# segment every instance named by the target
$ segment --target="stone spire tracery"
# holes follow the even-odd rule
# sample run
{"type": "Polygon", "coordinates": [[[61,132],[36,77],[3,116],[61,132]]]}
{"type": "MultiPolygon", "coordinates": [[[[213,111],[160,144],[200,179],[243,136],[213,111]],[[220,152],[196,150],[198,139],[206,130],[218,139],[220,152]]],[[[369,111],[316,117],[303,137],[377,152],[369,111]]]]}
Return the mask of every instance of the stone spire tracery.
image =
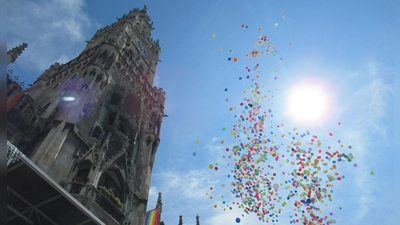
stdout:
{"type": "Polygon", "coordinates": [[[163,206],[162,201],[162,193],[160,193],[162,192],[158,193],[158,198],[156,208],[160,209],[160,214],[162,211],[162,204],[163,206]]]}
{"type": "Polygon", "coordinates": [[[178,225],[183,225],[182,215],[179,216],[179,221],[178,225]]]}
{"type": "Polygon", "coordinates": [[[199,218],[198,214],[196,217],[196,225],[200,225],[199,218]]]}
{"type": "Polygon", "coordinates": [[[27,46],[27,44],[25,43],[22,44],[8,51],[7,52],[7,65],[11,63],[14,63],[16,59],[17,59],[19,55],[21,55],[24,50],[27,46]]]}

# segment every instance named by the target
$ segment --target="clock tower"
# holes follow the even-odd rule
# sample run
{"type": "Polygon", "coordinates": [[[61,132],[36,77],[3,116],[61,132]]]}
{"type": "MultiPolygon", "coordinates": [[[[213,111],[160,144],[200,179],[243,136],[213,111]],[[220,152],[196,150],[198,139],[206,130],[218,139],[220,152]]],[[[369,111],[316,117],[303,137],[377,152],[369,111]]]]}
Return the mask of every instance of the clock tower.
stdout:
{"type": "Polygon", "coordinates": [[[147,14],[146,6],[141,10],[135,9],[124,15],[114,23],[97,31],[80,55],[66,64],[55,63],[34,82],[42,88],[31,89],[8,113],[8,136],[14,138],[10,141],[25,154],[33,162],[97,216],[107,224],[142,225],[145,215],[153,166],[160,139],[161,122],[164,116],[165,93],[162,88],[153,87],[153,83],[161,50],[159,41],[151,38],[153,23],[147,14]],[[19,125],[21,120],[26,121],[22,130],[19,125]],[[29,114],[25,112],[30,111],[30,118],[24,118],[29,114]]]}

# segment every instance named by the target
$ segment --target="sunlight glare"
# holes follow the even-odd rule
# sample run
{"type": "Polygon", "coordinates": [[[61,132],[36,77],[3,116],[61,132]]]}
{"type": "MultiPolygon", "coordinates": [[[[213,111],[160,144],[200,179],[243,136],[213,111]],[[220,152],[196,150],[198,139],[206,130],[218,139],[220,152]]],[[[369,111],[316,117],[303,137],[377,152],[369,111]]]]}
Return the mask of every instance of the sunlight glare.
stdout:
{"type": "Polygon", "coordinates": [[[323,85],[319,83],[303,81],[303,82],[296,84],[290,89],[288,93],[287,106],[287,113],[294,121],[309,124],[321,124],[327,118],[330,102],[330,97],[326,91],[323,85]]]}

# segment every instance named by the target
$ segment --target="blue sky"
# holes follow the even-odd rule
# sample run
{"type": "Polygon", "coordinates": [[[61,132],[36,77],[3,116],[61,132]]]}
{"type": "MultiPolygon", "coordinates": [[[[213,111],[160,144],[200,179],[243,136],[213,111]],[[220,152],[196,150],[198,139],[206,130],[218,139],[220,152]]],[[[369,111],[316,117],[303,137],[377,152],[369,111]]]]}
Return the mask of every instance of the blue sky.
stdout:
{"type": "MultiPolygon", "coordinates": [[[[295,161],[286,150],[298,141],[302,142],[301,148],[326,151],[338,151],[355,156],[353,162],[339,163],[336,170],[344,179],[332,181],[332,201],[315,202],[313,206],[321,208],[320,216],[327,216],[338,224],[396,224],[395,208],[399,199],[395,192],[400,182],[396,179],[394,129],[394,50],[395,25],[393,17],[395,3],[387,1],[277,1],[265,0],[243,1],[119,1],[115,4],[108,1],[15,1],[7,1],[8,49],[27,41],[28,47],[13,65],[8,66],[27,84],[32,82],[55,61],[65,63],[77,56],[98,29],[110,24],[133,8],[142,8],[145,3],[155,28],[152,33],[153,39],[159,39],[162,49],[154,85],[164,88],[167,98],[165,112],[168,116],[163,121],[161,131],[161,143],[158,149],[152,177],[148,210],[154,208],[158,191],[163,193],[163,220],[168,224],[178,224],[178,215],[183,215],[184,224],[195,224],[195,216],[199,213],[201,225],[236,224],[236,218],[241,218],[240,224],[262,224],[254,213],[247,214],[230,203],[242,201],[231,194],[233,177],[233,157],[225,149],[246,141],[244,137],[234,139],[231,133],[234,124],[249,127],[255,123],[237,121],[239,117],[249,113],[239,108],[244,98],[251,98],[254,82],[265,87],[258,90],[267,98],[257,101],[262,115],[264,111],[274,115],[265,121],[264,135],[276,144],[270,142],[264,146],[281,146],[277,152],[283,156],[277,161],[270,157],[265,163],[258,164],[271,174],[292,171],[294,167],[284,160],[295,161]],[[312,96],[301,97],[304,102],[296,109],[315,107],[317,97],[324,96],[325,111],[318,123],[296,119],[288,113],[290,91],[299,89],[303,83],[313,84],[312,89],[322,89],[312,96]],[[267,36],[272,49],[278,50],[276,55],[259,54],[257,58],[245,57],[254,50],[265,51],[268,44],[254,46],[259,36],[267,36]],[[321,143],[320,147],[308,144],[314,134],[321,143]],[[209,165],[217,163],[219,170],[209,169],[209,165]],[[308,131],[310,135],[300,136],[308,131]]],[[[294,201],[303,199],[297,195],[282,206],[284,200],[272,202],[281,209],[279,217],[264,216],[271,224],[290,224],[296,214],[301,215],[293,205],[294,201]]],[[[274,183],[283,183],[275,197],[285,199],[294,188],[285,189],[285,181],[291,177],[287,175],[276,176],[274,183]]],[[[326,185],[327,176],[321,170],[318,175],[326,185]]]]}

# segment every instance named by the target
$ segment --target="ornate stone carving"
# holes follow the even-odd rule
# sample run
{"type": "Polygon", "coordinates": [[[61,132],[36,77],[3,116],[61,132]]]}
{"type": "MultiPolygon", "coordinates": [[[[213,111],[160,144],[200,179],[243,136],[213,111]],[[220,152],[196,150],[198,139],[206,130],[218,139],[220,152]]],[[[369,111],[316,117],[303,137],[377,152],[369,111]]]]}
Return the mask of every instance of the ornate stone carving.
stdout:
{"type": "Polygon", "coordinates": [[[146,140],[146,145],[148,148],[153,141],[153,138],[150,136],[148,136],[146,140]]]}
{"type": "Polygon", "coordinates": [[[102,161],[100,166],[100,170],[103,170],[112,164],[112,163],[126,152],[126,149],[129,144],[127,145],[123,145],[125,146],[114,155],[110,158],[106,158],[102,161]]]}
{"type": "Polygon", "coordinates": [[[85,207],[89,208],[94,201],[95,201],[96,197],[95,190],[94,192],[94,187],[90,185],[91,186],[86,186],[86,189],[82,199],[82,203],[85,207]]]}

